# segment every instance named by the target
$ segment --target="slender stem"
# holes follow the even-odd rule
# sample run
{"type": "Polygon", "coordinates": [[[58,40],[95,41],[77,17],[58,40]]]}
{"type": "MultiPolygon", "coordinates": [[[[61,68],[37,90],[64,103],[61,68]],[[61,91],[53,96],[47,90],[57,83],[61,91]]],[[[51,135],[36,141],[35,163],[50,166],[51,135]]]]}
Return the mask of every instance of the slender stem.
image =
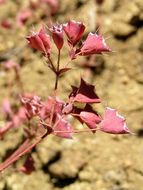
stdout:
{"type": "Polygon", "coordinates": [[[62,131],[57,131],[59,130],[56,131],[55,129],[54,133],[75,133],[88,132],[94,131],[94,132],[100,129],[97,128],[95,129],[89,129],[77,130],[65,131],[67,130],[63,131],[65,130],[62,131]]]}
{"type": "Polygon", "coordinates": [[[60,59],[60,48],[58,51],[58,57],[57,64],[56,75],[55,88],[54,87],[55,91],[56,91],[58,87],[59,73],[60,59]]]}
{"type": "MultiPolygon", "coordinates": [[[[55,130],[51,133],[57,134],[55,133],[76,133],[89,132],[95,132],[101,129],[97,127],[98,128],[92,129],[88,129],[78,130],[76,129],[68,131],[66,129],[65,131],[63,130],[61,131],[55,130]]],[[[59,119],[53,127],[53,130],[55,126],[59,123],[61,119],[59,119]]],[[[47,126],[50,126],[48,125],[44,122],[43,121],[39,123],[43,124],[47,126]]]]}
{"type": "Polygon", "coordinates": [[[50,64],[49,67],[55,74],[56,72],[55,66],[54,66],[52,61],[50,57],[48,55],[47,58],[50,64]]]}

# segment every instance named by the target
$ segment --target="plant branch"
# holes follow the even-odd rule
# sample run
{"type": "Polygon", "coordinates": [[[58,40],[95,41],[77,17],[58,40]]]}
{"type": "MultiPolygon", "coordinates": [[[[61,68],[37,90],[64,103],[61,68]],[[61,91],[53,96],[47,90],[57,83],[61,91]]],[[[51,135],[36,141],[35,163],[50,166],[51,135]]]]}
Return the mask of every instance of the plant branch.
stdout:
{"type": "Polygon", "coordinates": [[[67,130],[63,131],[65,130],[62,131],[54,130],[54,133],[75,133],[88,132],[94,131],[95,132],[100,129],[96,128],[94,129],[87,129],[81,130],[77,130],[65,131],[67,130]]]}
{"type": "Polygon", "coordinates": [[[55,66],[54,66],[52,61],[50,57],[48,56],[47,55],[48,62],[49,60],[49,65],[48,65],[51,70],[55,73],[56,73],[56,70],[55,66]]]}
{"type": "Polygon", "coordinates": [[[60,48],[58,51],[58,58],[57,63],[56,76],[55,86],[54,90],[56,91],[58,87],[59,74],[60,60],[60,54],[61,56],[60,52],[60,48]]]}

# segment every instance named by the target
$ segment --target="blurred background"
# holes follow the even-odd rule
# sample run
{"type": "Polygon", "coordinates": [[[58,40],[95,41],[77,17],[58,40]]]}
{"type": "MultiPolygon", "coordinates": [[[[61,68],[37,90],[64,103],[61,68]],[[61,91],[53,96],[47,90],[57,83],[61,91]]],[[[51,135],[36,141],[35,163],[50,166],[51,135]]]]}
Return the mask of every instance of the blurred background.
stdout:
{"type": "MultiPolygon", "coordinates": [[[[11,101],[15,102],[15,95],[18,90],[17,85],[11,83],[13,77],[13,73],[2,68],[2,63],[10,60],[19,64],[20,68],[21,79],[25,91],[34,93],[45,98],[49,95],[53,85],[54,77],[44,64],[44,60],[40,54],[28,47],[25,37],[28,36],[33,29],[38,31],[40,26],[52,23],[65,23],[71,19],[83,22],[86,26],[84,39],[89,32],[97,32],[103,34],[108,45],[112,48],[113,52],[107,55],[84,57],[76,59],[73,63],[73,70],[68,72],[67,76],[61,78],[60,85],[60,97],[66,99],[67,93],[72,85],[79,83],[79,76],[83,77],[88,81],[95,85],[98,94],[102,101],[102,106],[98,109],[102,112],[103,108],[109,106],[118,110],[120,114],[124,115],[128,126],[135,135],[125,135],[117,136],[100,133],[92,134],[76,134],[73,140],[64,140],[57,137],[50,136],[43,141],[33,151],[32,155],[35,161],[37,170],[29,175],[17,172],[10,168],[6,171],[0,174],[0,190],[34,190],[57,190],[61,189],[66,190],[143,190],[143,1],[141,0],[39,0],[0,0],[0,68],[0,105],[7,96],[11,101]]],[[[0,158],[1,162],[5,158],[18,147],[21,142],[22,134],[22,130],[13,129],[0,140],[0,158]]],[[[69,59],[67,57],[66,50],[62,52],[62,64],[68,63],[69,59]]],[[[52,56],[55,60],[57,51],[53,49],[52,56]]],[[[3,126],[4,121],[0,115],[0,127],[3,126]]]]}

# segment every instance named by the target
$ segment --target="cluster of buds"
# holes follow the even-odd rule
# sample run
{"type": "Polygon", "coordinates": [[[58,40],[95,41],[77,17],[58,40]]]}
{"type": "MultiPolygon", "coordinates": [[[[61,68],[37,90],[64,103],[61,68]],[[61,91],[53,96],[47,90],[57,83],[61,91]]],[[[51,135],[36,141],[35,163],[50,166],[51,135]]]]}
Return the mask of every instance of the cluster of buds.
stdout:
{"type": "MultiPolygon", "coordinates": [[[[64,34],[65,32],[70,49],[69,53],[73,52],[72,53],[71,59],[72,59],[74,54],[74,58],[78,55],[85,56],[93,54],[100,54],[106,52],[110,52],[111,50],[106,44],[104,38],[100,35],[89,33],[86,39],[79,48],[75,47],[80,41],[81,43],[82,38],[85,28],[84,24],[80,22],[76,22],[72,20],[65,24],[57,24],[50,27],[49,28],[50,33],[51,31],[51,35],[56,46],[59,50],[63,47],[64,41],[64,34]]],[[[38,32],[32,32],[32,35],[28,36],[27,39],[28,40],[31,47],[40,51],[45,55],[49,55],[51,51],[50,44],[50,36],[45,32],[47,31],[43,28],[38,32]]]]}
{"type": "MultiPolygon", "coordinates": [[[[86,132],[90,132],[94,133],[97,131],[113,134],[127,134],[131,133],[127,127],[125,122],[125,118],[118,114],[118,112],[114,109],[107,107],[103,116],[100,116],[96,109],[95,111],[92,105],[101,103],[101,101],[97,94],[94,86],[88,83],[81,78],[79,86],[72,86],[72,89],[68,96],[67,101],[65,102],[56,96],[58,88],[58,83],[61,75],[65,74],[71,68],[63,67],[65,68],[60,68],[61,51],[65,42],[65,35],[69,46],[69,56],[71,60],[75,59],[79,56],[85,56],[93,54],[101,54],[105,52],[110,52],[111,50],[106,44],[104,39],[101,35],[90,33],[87,36],[87,37],[83,43],[81,43],[82,38],[85,28],[84,23],[74,21],[70,21],[65,24],[57,24],[49,27],[49,34],[43,26],[39,32],[32,32],[32,35],[28,36],[27,39],[30,46],[38,51],[40,51],[46,59],[49,67],[53,72],[55,76],[54,96],[48,97],[46,101],[42,101],[40,97],[31,95],[29,96],[24,95],[21,97],[22,107],[22,111],[25,107],[25,111],[20,116],[19,111],[17,115],[20,123],[24,122],[31,123],[33,126],[25,129],[26,135],[26,139],[22,145],[5,161],[0,165],[0,172],[6,168],[25,154],[30,151],[47,136],[51,134],[64,138],[72,139],[75,133],[86,132]],[[52,39],[58,51],[57,60],[57,64],[53,63],[51,55],[52,50],[51,47],[52,39]],[[87,128],[80,130],[73,126],[71,120],[71,116],[76,119],[82,124],[86,124],[87,128]],[[35,118],[38,119],[38,124],[33,122],[35,118]],[[78,107],[79,104],[83,106],[78,107]]],[[[30,173],[34,167],[33,165],[31,168],[29,162],[33,162],[32,158],[28,156],[28,157],[21,171],[26,173],[30,173]]],[[[5,105],[5,110],[9,110],[6,112],[11,112],[10,107],[5,105]]]]}

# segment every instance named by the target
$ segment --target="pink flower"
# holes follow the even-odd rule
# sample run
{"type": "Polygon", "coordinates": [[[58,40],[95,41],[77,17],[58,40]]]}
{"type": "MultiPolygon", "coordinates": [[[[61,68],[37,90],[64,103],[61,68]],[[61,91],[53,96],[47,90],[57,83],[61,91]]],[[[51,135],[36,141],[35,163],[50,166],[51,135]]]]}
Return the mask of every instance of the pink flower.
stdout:
{"type": "Polygon", "coordinates": [[[12,28],[12,24],[10,20],[6,19],[5,19],[1,21],[1,26],[6,29],[11,29],[12,28]]]}
{"type": "Polygon", "coordinates": [[[6,122],[4,126],[0,128],[0,137],[4,136],[10,129],[19,127],[20,125],[26,121],[27,121],[27,117],[26,115],[25,108],[21,107],[15,115],[14,116],[12,110],[9,110],[9,105],[5,105],[6,107],[5,106],[5,111],[9,111],[10,117],[11,120],[7,122],[6,122]]]}
{"type": "Polygon", "coordinates": [[[61,100],[57,98],[53,97],[51,97],[49,96],[47,101],[43,103],[42,107],[39,113],[39,115],[42,121],[46,122],[50,127],[51,125],[51,123],[55,123],[56,118],[57,120],[57,115],[62,115],[63,105],[64,107],[64,102],[61,100]]]}
{"type": "Polygon", "coordinates": [[[96,54],[100,54],[104,52],[110,52],[111,50],[107,45],[105,42],[104,38],[100,35],[95,34],[91,33],[89,33],[84,43],[83,42],[83,46],[80,49],[79,55],[87,55],[96,54]]]}
{"type": "Polygon", "coordinates": [[[57,119],[55,123],[56,123],[54,129],[54,134],[57,136],[64,138],[70,138],[68,139],[72,138],[73,132],[72,133],[73,129],[70,123],[63,118],[59,115],[57,115],[57,119]]]}
{"type": "Polygon", "coordinates": [[[86,111],[81,111],[80,115],[80,119],[91,129],[95,129],[96,130],[92,132],[95,132],[96,131],[97,125],[97,124],[101,122],[101,119],[99,115],[98,117],[98,114],[94,112],[94,113],[86,111]]]}
{"type": "Polygon", "coordinates": [[[22,96],[21,100],[26,110],[27,117],[30,118],[31,118],[38,115],[42,108],[43,107],[40,97],[36,96],[31,97],[33,98],[23,97],[22,96]]]}
{"type": "Polygon", "coordinates": [[[32,15],[32,13],[30,9],[23,9],[22,11],[21,9],[17,15],[17,19],[16,17],[17,21],[17,25],[20,27],[23,26],[32,15]]]}
{"type": "Polygon", "coordinates": [[[79,108],[78,108],[74,106],[72,111],[71,114],[73,116],[77,119],[83,124],[84,122],[89,128],[90,129],[91,129],[93,133],[96,132],[97,124],[99,124],[101,122],[101,118],[98,114],[98,113],[91,108],[93,107],[88,104],[86,104],[86,105],[83,109],[79,108]],[[93,130],[94,129],[96,130],[93,130]]]}
{"type": "Polygon", "coordinates": [[[17,73],[20,69],[20,66],[15,62],[11,60],[6,60],[8,61],[5,61],[2,63],[4,68],[7,70],[14,69],[16,69],[17,73]]]}
{"type": "Polygon", "coordinates": [[[9,99],[5,98],[3,101],[2,106],[2,112],[3,112],[5,116],[8,116],[6,117],[12,116],[12,111],[9,99]]]}
{"type": "Polygon", "coordinates": [[[107,133],[116,134],[126,134],[131,133],[127,127],[125,122],[125,118],[123,116],[119,115],[115,109],[107,108],[106,108],[104,116],[102,122],[100,124],[100,130],[107,133]]]}
{"type": "Polygon", "coordinates": [[[63,46],[64,41],[63,36],[63,26],[61,24],[57,24],[55,25],[54,25],[48,29],[51,31],[51,32],[53,40],[57,48],[60,50],[63,46]]]}
{"type": "Polygon", "coordinates": [[[46,34],[46,32],[44,28],[43,28],[38,32],[32,32],[32,35],[27,37],[26,39],[28,40],[29,45],[33,48],[42,52],[43,53],[45,54],[43,55],[50,55],[51,50],[50,45],[50,36],[46,34]]]}
{"type": "Polygon", "coordinates": [[[80,40],[85,29],[85,25],[84,27],[83,23],[74,21],[75,20],[72,20],[67,23],[63,25],[63,28],[69,40],[69,43],[73,45],[73,46],[76,45],[79,40],[80,40]]]}

